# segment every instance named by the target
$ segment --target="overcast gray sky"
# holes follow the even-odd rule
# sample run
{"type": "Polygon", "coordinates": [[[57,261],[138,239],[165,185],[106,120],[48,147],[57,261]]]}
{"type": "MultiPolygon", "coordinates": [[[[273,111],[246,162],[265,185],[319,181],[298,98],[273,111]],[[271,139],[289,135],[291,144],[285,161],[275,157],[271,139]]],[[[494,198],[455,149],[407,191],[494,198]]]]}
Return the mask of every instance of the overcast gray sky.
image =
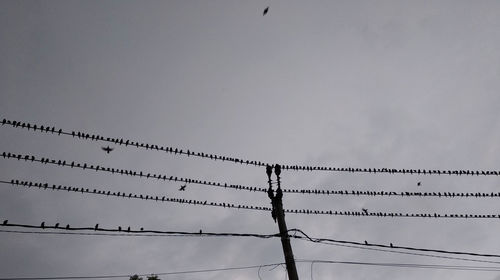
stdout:
{"type": "MultiPolygon", "coordinates": [[[[272,163],[341,167],[499,170],[500,162],[500,9],[499,1],[93,1],[4,1],[0,1],[0,118],[21,121],[175,147],[272,163]],[[270,6],[268,15],[261,16],[265,6],[270,6]]],[[[264,264],[284,261],[280,241],[230,237],[112,237],[44,235],[0,233],[0,277],[82,276],[164,272],[264,264]]],[[[1,184],[0,189],[0,219],[24,224],[69,224],[77,226],[130,227],[178,231],[276,233],[278,229],[270,213],[124,199],[19,188],[1,184]]],[[[243,185],[267,187],[266,169],[112,145],[116,149],[108,155],[100,149],[105,144],[4,126],[0,128],[1,151],[243,185]]],[[[500,254],[500,220],[466,220],[351,217],[286,214],[288,228],[299,228],[315,237],[448,250],[500,254]]],[[[267,194],[214,188],[189,184],[185,192],[178,192],[180,184],[0,158],[0,180],[23,179],[83,187],[269,207],[267,194]]],[[[283,171],[282,187],[403,191],[498,192],[498,177],[472,177],[283,171]]],[[[500,213],[497,198],[461,199],[284,195],[285,208],[359,211],[366,207],[369,211],[492,214],[500,213]]],[[[500,279],[500,273],[404,268],[314,264],[313,279],[500,279]]],[[[314,244],[292,240],[295,258],[345,261],[471,265],[487,264],[314,244]]],[[[165,279],[259,279],[257,269],[241,271],[208,273],[161,277],[165,279]]],[[[283,268],[260,270],[261,279],[285,279],[283,268]]],[[[311,279],[311,266],[307,263],[297,265],[300,279],[311,279]]]]}

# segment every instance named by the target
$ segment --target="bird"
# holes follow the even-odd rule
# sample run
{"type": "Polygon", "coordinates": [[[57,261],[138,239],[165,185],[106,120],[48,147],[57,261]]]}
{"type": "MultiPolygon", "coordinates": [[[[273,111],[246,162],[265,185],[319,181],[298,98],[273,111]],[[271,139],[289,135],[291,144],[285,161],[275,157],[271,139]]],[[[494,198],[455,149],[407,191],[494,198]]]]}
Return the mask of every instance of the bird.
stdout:
{"type": "Polygon", "coordinates": [[[417,182],[417,186],[421,186],[421,182],[419,182],[421,181],[417,182]]]}
{"type": "Polygon", "coordinates": [[[98,229],[98,224],[96,224],[94,228],[95,231],[99,230],[98,229]]]}
{"type": "Polygon", "coordinates": [[[183,184],[185,185],[181,185],[179,189],[179,191],[185,191],[185,189],[187,185],[188,184],[183,184]]]}
{"type": "Polygon", "coordinates": [[[393,248],[393,243],[390,243],[390,247],[393,248]]]}
{"type": "Polygon", "coordinates": [[[366,214],[368,214],[368,209],[364,208],[362,208],[362,211],[366,214]]]}
{"type": "Polygon", "coordinates": [[[264,17],[268,12],[269,10],[269,6],[268,6],[264,9],[263,14],[264,17]]]}
{"type": "Polygon", "coordinates": [[[56,223],[54,227],[57,228],[59,227],[59,223],[56,223]]]}
{"type": "Polygon", "coordinates": [[[45,222],[42,222],[40,227],[43,229],[45,228],[45,222]]]}
{"type": "Polygon", "coordinates": [[[103,151],[104,150],[106,153],[110,154],[109,153],[114,150],[114,148],[109,147],[109,145],[106,147],[101,147],[103,151]]]}
{"type": "Polygon", "coordinates": [[[3,225],[7,225],[8,224],[8,220],[4,220],[3,223],[3,225]]]}
{"type": "Polygon", "coordinates": [[[366,240],[364,241],[365,245],[368,245],[368,242],[366,240]]]}

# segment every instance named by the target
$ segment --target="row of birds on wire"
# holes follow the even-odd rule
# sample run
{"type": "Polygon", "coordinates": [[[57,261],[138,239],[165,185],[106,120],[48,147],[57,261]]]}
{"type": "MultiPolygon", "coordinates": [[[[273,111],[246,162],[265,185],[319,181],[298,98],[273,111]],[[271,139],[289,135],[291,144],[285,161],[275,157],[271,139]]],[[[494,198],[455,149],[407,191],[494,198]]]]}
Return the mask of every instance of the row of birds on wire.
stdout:
{"type": "Polygon", "coordinates": [[[0,183],[15,186],[31,188],[31,187],[45,190],[60,191],[64,191],[85,194],[91,194],[123,198],[134,199],[149,200],[159,202],[172,202],[176,203],[206,206],[251,210],[271,211],[270,207],[237,204],[225,202],[210,202],[206,200],[202,201],[201,200],[177,198],[163,196],[140,194],[121,192],[116,192],[87,188],[52,184],[28,181],[16,180],[12,179],[10,182],[6,181],[0,181],[0,183]]]}
{"type": "MultiPolygon", "coordinates": [[[[2,152],[1,157],[6,158],[49,164],[48,163],[60,166],[64,166],[73,168],[88,169],[98,171],[102,171],[115,174],[125,175],[178,182],[184,182],[185,184],[179,186],[179,191],[185,191],[188,184],[198,184],[240,190],[244,190],[254,192],[267,192],[266,188],[251,186],[236,185],[232,184],[187,178],[182,178],[170,175],[153,174],[141,171],[136,171],[106,167],[84,163],[76,163],[73,161],[69,163],[63,160],[59,160],[44,158],[38,158],[32,155],[26,155],[2,152]]],[[[378,196],[397,197],[416,197],[461,198],[487,198],[500,197],[500,192],[492,192],[488,193],[482,192],[416,192],[403,191],[399,192],[382,190],[376,191],[344,190],[335,190],[333,186],[331,190],[319,189],[299,189],[297,188],[283,189],[283,193],[299,194],[322,195],[378,196]]],[[[421,182],[417,182],[417,186],[421,186],[421,182]]]]}
{"type": "MultiPolygon", "coordinates": [[[[171,154],[180,155],[192,156],[214,160],[218,160],[231,162],[241,164],[257,166],[261,167],[269,165],[275,165],[260,161],[243,159],[201,152],[194,152],[187,149],[185,150],[178,148],[163,146],[154,144],[142,143],[121,138],[104,137],[99,135],[76,131],[67,132],[52,126],[46,126],[17,121],[9,120],[4,118],[1,125],[9,125],[16,128],[21,128],[30,130],[50,133],[60,135],[67,135],[81,139],[106,142],[122,146],[128,146],[166,152],[171,154]]],[[[357,173],[376,173],[399,174],[422,175],[453,175],[460,176],[464,175],[471,176],[487,176],[491,175],[500,176],[500,171],[492,170],[449,170],[427,169],[413,169],[391,168],[368,168],[338,167],[313,166],[299,165],[285,165],[281,164],[283,170],[302,171],[327,171],[357,173]]],[[[116,148],[108,146],[100,148],[109,154],[116,148]]]]}
{"type": "MultiPolygon", "coordinates": [[[[12,180],[10,182],[4,181],[0,181],[0,183],[9,184],[16,186],[32,187],[47,190],[66,191],[85,194],[93,194],[124,198],[131,198],[149,200],[159,202],[172,202],[185,204],[220,207],[247,210],[273,211],[270,207],[257,206],[236,204],[223,202],[212,202],[189,199],[170,198],[165,196],[161,197],[157,196],[119,192],[104,191],[95,189],[83,188],[59,185],[50,185],[47,183],[41,183],[28,181],[12,180]]],[[[373,211],[369,211],[363,207],[361,211],[316,210],[306,209],[284,209],[284,213],[297,214],[320,215],[344,216],[365,217],[418,218],[459,218],[468,219],[479,218],[500,219],[500,214],[464,214],[416,213],[386,212],[373,211]]]]}
{"type": "Polygon", "coordinates": [[[56,160],[42,157],[38,158],[32,155],[25,155],[7,152],[3,152],[1,155],[3,158],[37,162],[44,164],[49,164],[66,167],[92,170],[111,173],[114,174],[131,176],[136,177],[142,177],[148,179],[155,179],[159,180],[181,182],[186,183],[178,189],[183,192],[186,188],[186,184],[194,184],[211,186],[216,187],[241,190],[245,190],[255,192],[266,192],[265,188],[247,186],[231,184],[202,180],[180,177],[170,175],[150,173],[147,172],[122,169],[107,167],[85,163],[80,163],[72,161],[67,163],[65,160],[56,160]]]}

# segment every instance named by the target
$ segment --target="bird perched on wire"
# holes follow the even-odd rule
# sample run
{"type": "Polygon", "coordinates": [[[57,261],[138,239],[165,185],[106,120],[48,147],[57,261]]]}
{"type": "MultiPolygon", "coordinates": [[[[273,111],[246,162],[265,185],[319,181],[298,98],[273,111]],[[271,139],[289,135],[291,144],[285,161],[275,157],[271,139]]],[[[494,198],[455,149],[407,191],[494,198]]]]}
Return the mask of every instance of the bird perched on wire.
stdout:
{"type": "Polygon", "coordinates": [[[185,185],[181,185],[179,189],[179,191],[185,191],[185,189],[187,186],[187,184],[183,184],[185,185]]]}
{"type": "Polygon", "coordinates": [[[263,14],[264,17],[268,12],[269,10],[269,6],[268,6],[264,9],[263,14]]]}
{"type": "Polygon", "coordinates": [[[101,147],[103,151],[104,150],[106,153],[110,154],[109,153],[114,150],[114,148],[109,147],[109,145],[106,147],[101,147]]]}

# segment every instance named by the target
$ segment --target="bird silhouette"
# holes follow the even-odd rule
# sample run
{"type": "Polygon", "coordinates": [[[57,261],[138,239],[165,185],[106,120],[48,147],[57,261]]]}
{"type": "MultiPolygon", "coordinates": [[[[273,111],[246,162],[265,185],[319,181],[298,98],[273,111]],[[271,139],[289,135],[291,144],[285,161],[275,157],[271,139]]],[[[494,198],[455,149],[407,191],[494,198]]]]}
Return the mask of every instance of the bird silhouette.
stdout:
{"type": "Polygon", "coordinates": [[[181,185],[179,189],[179,191],[185,191],[185,189],[187,185],[188,184],[183,184],[185,185],[181,185]]]}
{"type": "Polygon", "coordinates": [[[109,153],[114,150],[114,148],[109,147],[109,145],[106,147],[101,147],[103,151],[104,150],[106,153],[110,154],[109,153]]]}
{"type": "Polygon", "coordinates": [[[8,220],[4,220],[3,223],[3,225],[7,225],[8,224],[8,220]]]}
{"type": "Polygon", "coordinates": [[[45,228],[45,222],[42,222],[40,227],[43,229],[45,228]]]}
{"type": "Polygon", "coordinates": [[[393,244],[391,243],[390,242],[390,247],[393,248],[393,244]]]}
{"type": "Polygon", "coordinates": [[[56,223],[55,226],[55,228],[58,228],[59,227],[59,223],[56,223]]]}
{"type": "Polygon", "coordinates": [[[362,208],[362,211],[366,214],[368,214],[368,209],[364,208],[362,208]]]}
{"type": "Polygon", "coordinates": [[[94,228],[94,230],[96,230],[97,232],[98,228],[98,224],[96,224],[94,228]]]}
{"type": "Polygon", "coordinates": [[[263,14],[264,17],[268,12],[269,10],[269,6],[268,6],[264,9],[263,14]]]}
{"type": "Polygon", "coordinates": [[[364,241],[365,245],[368,245],[368,242],[366,240],[364,241]]]}
{"type": "Polygon", "coordinates": [[[421,182],[419,182],[421,181],[417,182],[417,186],[421,186],[421,182]]]}

